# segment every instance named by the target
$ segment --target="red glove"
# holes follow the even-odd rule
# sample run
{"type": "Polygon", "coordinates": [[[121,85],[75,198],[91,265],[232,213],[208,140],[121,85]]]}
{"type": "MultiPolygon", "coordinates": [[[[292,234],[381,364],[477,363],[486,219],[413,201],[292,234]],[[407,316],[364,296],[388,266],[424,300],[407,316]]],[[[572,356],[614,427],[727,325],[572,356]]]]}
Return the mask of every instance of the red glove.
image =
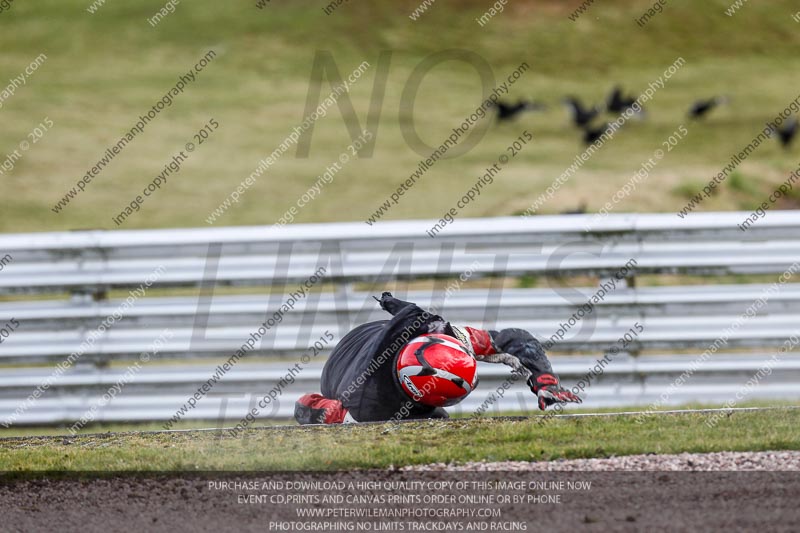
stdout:
{"type": "Polygon", "coordinates": [[[549,406],[558,403],[581,403],[582,399],[578,396],[570,391],[561,387],[559,380],[554,374],[544,373],[535,377],[531,376],[527,382],[533,393],[537,395],[539,408],[543,411],[549,406]]]}

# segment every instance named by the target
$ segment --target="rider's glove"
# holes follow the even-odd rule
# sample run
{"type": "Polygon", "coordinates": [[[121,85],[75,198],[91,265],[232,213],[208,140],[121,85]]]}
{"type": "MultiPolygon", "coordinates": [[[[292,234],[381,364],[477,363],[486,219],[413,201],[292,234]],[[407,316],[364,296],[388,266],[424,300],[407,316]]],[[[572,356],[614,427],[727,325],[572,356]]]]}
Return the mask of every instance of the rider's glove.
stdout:
{"type": "Polygon", "coordinates": [[[570,402],[577,403],[581,403],[582,399],[578,396],[570,391],[561,387],[558,379],[554,374],[544,373],[535,377],[531,376],[527,382],[533,393],[537,395],[539,408],[543,411],[549,406],[558,403],[565,403],[570,402]]]}

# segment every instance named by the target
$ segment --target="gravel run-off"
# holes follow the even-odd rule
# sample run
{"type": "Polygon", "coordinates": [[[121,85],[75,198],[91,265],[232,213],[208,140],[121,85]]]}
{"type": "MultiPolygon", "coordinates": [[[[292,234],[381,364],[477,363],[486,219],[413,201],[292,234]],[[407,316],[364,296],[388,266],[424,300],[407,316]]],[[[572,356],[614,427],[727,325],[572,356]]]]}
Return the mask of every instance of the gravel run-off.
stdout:
{"type": "Polygon", "coordinates": [[[413,471],[527,471],[535,472],[577,471],[693,471],[800,471],[800,451],[770,451],[766,452],[685,453],[674,455],[635,455],[609,458],[568,460],[533,462],[511,461],[489,462],[475,462],[453,465],[440,463],[405,467],[402,470],[413,471]]]}

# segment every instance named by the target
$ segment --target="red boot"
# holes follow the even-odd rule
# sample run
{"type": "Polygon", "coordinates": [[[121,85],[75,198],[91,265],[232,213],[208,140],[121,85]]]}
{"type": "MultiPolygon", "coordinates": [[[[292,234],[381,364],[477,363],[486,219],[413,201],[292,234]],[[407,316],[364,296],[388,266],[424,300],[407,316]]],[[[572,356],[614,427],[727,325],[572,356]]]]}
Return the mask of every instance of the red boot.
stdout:
{"type": "Polygon", "coordinates": [[[296,402],[295,407],[294,416],[298,423],[302,425],[311,424],[338,424],[343,422],[348,413],[339,400],[328,399],[319,394],[305,394],[296,402]]]}

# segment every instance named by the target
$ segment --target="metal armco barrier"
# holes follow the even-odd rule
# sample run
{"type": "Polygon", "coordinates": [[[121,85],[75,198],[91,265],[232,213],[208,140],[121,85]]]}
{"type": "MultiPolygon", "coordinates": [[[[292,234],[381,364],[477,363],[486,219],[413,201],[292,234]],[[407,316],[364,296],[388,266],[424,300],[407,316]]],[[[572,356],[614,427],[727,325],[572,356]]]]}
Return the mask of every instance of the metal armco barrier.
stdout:
{"type": "MultiPolygon", "coordinates": [[[[563,380],[577,379],[636,323],[643,330],[624,350],[634,356],[613,362],[587,395],[587,406],[648,404],[702,352],[716,342],[723,357],[714,356],[666,403],[725,402],[737,391],[786,340],[800,333],[800,251],[800,213],[774,211],[744,233],[737,226],[747,213],[696,213],[683,220],[671,215],[611,215],[584,231],[592,216],[461,219],[432,239],[425,232],[435,221],[382,222],[369,227],[362,223],[137,231],[96,231],[0,235],[0,255],[12,257],[0,274],[0,328],[13,319],[20,324],[0,342],[0,423],[7,418],[56,365],[80,350],[71,368],[15,420],[15,424],[65,423],[76,420],[165,329],[172,333],[156,355],[97,416],[98,420],[166,420],[237,348],[322,266],[325,279],[305,292],[233,370],[185,417],[236,419],[277,378],[275,373],[292,364],[327,330],[337,340],[357,324],[386,317],[371,297],[392,285],[397,296],[434,310],[452,322],[488,328],[523,327],[543,340],[558,336],[550,352],[563,380]],[[708,276],[698,285],[645,286],[638,279],[653,274],[708,276]],[[553,279],[548,288],[503,288],[524,275],[553,279]],[[605,292],[574,326],[562,326],[616,276],[614,289],[605,292]],[[561,278],[596,276],[597,286],[559,287],[561,278]],[[740,283],[739,275],[761,275],[756,283],[740,283]],[[421,282],[433,289],[415,289],[421,282]]],[[[795,399],[800,397],[799,361],[789,352],[748,398],[795,399]]],[[[317,390],[320,366],[312,366],[281,396],[280,407],[264,416],[289,416],[294,397],[317,390]]],[[[459,407],[472,412],[508,375],[507,368],[482,365],[482,386],[459,407]]],[[[533,408],[533,397],[522,384],[516,384],[488,410],[521,410],[525,397],[533,408]]]]}

